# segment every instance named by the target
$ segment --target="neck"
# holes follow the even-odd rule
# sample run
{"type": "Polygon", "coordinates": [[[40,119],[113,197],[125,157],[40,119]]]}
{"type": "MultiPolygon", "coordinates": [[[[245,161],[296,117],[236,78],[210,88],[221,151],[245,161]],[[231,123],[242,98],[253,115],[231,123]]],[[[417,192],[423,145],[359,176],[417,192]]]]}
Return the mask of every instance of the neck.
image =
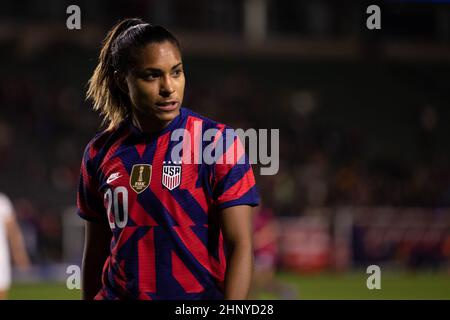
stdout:
{"type": "Polygon", "coordinates": [[[163,122],[158,121],[155,119],[150,118],[149,116],[139,115],[135,113],[133,113],[132,118],[132,123],[142,132],[152,134],[158,132],[162,130],[169,125],[171,121],[163,122]]]}

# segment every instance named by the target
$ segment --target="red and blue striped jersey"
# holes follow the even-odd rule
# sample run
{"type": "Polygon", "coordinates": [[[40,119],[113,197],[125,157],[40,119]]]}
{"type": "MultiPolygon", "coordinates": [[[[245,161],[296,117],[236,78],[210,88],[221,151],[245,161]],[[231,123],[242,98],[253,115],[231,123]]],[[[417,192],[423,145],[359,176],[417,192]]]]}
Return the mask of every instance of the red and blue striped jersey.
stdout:
{"type": "Polygon", "coordinates": [[[226,248],[222,235],[218,215],[221,209],[238,205],[257,206],[259,198],[251,165],[240,140],[236,134],[230,136],[223,133],[230,128],[193,112],[186,108],[180,108],[180,114],[161,131],[152,135],[140,131],[128,117],[115,129],[101,132],[88,143],[83,156],[77,200],[78,213],[83,219],[108,223],[112,231],[110,254],[103,267],[102,286],[95,299],[222,299],[226,266],[226,248]],[[203,152],[212,146],[215,162],[199,161],[203,152]],[[215,129],[216,134],[208,141],[202,141],[203,134],[209,129],[215,129]],[[179,140],[172,138],[178,133],[179,140]]]}

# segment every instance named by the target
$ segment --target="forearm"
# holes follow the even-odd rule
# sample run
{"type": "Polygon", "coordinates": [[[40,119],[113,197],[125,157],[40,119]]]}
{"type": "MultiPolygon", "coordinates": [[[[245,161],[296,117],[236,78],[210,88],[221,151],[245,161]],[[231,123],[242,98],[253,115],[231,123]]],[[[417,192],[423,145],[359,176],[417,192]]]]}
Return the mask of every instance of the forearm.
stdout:
{"type": "Polygon", "coordinates": [[[225,300],[240,300],[247,299],[250,290],[253,268],[253,253],[251,244],[239,244],[232,246],[227,261],[227,269],[225,277],[225,300]]]}
{"type": "Polygon", "coordinates": [[[22,267],[28,267],[30,263],[28,255],[26,249],[23,237],[19,226],[15,220],[11,220],[7,226],[7,230],[9,237],[11,249],[11,255],[14,262],[17,266],[22,267]]]}
{"type": "Polygon", "coordinates": [[[25,266],[29,265],[29,260],[22,237],[21,236],[16,234],[13,238],[11,246],[12,257],[14,262],[19,266],[25,266]]]}
{"type": "Polygon", "coordinates": [[[102,273],[105,262],[110,253],[109,248],[111,237],[111,232],[109,228],[106,224],[86,222],[85,242],[82,265],[82,298],[86,300],[92,300],[102,287],[102,273]]]}
{"type": "Polygon", "coordinates": [[[83,257],[82,268],[82,299],[87,300],[93,300],[95,296],[101,288],[102,284],[102,272],[104,261],[95,256],[90,252],[85,252],[83,257]]]}

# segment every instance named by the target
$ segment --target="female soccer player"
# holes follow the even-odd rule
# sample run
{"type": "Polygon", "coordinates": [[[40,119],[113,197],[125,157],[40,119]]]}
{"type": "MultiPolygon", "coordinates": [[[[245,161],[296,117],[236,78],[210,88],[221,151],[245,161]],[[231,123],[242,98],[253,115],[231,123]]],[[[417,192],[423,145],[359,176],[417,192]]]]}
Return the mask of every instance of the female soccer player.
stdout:
{"type": "Polygon", "coordinates": [[[253,266],[251,217],[253,208],[259,202],[252,169],[237,136],[223,134],[231,128],[199,115],[182,106],[185,78],[179,42],[171,33],[161,26],[153,26],[139,19],[126,19],[114,26],[105,38],[97,66],[90,80],[87,95],[93,102],[94,108],[102,114],[108,128],[97,135],[87,144],[82,162],[77,204],[79,215],[86,220],[85,245],[83,260],[83,299],[245,299],[248,295],[253,266]],[[199,161],[201,155],[213,145],[214,162],[199,161]],[[213,129],[212,138],[204,142],[203,134],[209,129],[213,129]]]}

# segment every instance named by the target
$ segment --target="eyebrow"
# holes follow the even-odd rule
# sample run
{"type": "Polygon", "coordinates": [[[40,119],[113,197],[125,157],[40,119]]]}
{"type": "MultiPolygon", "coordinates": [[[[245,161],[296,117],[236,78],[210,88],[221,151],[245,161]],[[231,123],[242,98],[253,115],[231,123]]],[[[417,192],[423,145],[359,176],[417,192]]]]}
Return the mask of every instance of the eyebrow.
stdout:
{"type": "MultiPolygon", "coordinates": [[[[152,68],[148,67],[150,68],[145,68],[144,71],[158,72],[162,72],[162,70],[157,68],[152,68]]],[[[177,64],[172,67],[171,70],[173,70],[177,68],[183,64],[182,62],[181,62],[177,64]]]]}

